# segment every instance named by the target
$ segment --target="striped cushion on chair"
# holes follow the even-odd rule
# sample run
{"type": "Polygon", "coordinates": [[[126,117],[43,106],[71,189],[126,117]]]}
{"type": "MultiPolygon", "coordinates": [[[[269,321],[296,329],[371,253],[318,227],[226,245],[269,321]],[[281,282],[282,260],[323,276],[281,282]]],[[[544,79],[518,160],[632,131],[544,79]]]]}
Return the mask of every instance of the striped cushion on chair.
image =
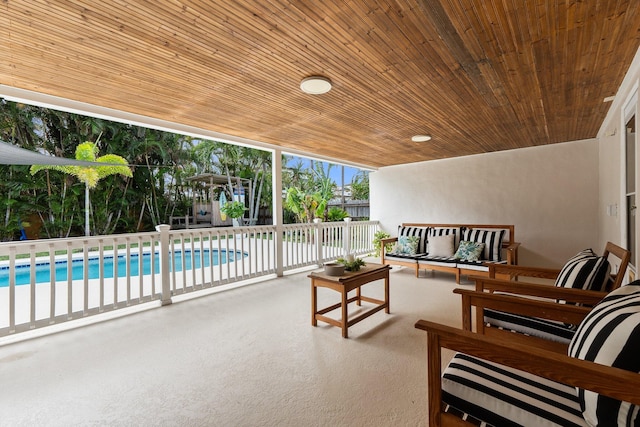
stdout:
{"type": "MultiPolygon", "coordinates": [[[[581,323],[569,347],[569,355],[581,359],[634,372],[640,373],[640,359],[639,355],[640,343],[640,280],[612,291],[589,313],[581,323]]],[[[623,402],[589,391],[578,389],[578,396],[583,409],[584,418],[590,425],[609,426],[640,426],[640,406],[623,402]]]]}
{"type": "Polygon", "coordinates": [[[454,357],[443,373],[442,385],[443,389],[442,399],[447,404],[472,418],[493,426],[585,426],[575,388],[508,367],[459,353],[454,357]]]}
{"type": "Polygon", "coordinates": [[[575,333],[576,328],[573,326],[569,326],[564,323],[543,319],[487,309],[485,308],[484,313],[485,324],[505,330],[524,334],[562,343],[569,344],[575,333]]]}

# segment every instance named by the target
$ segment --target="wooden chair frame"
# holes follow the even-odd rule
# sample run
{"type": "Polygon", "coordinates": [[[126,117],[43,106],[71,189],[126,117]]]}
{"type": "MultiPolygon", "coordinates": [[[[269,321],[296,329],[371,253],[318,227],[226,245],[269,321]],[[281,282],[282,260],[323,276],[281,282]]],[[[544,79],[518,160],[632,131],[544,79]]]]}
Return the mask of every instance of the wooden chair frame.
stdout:
{"type": "MultiPolygon", "coordinates": [[[[561,270],[559,269],[533,267],[527,266],[495,264],[489,266],[489,278],[499,278],[509,277],[513,280],[518,280],[520,276],[555,280],[558,276],[561,270]]],[[[631,252],[611,242],[607,242],[602,255],[610,260],[612,256],[618,258],[620,263],[616,274],[612,275],[613,282],[608,291],[616,289],[622,285],[630,259],[631,252]]]]}
{"type": "Polygon", "coordinates": [[[558,288],[553,286],[520,282],[514,282],[476,277],[476,282],[484,289],[506,292],[510,294],[498,294],[475,290],[454,289],[454,293],[461,295],[462,303],[462,324],[464,330],[472,331],[472,307],[475,307],[475,329],[477,333],[501,339],[566,353],[568,345],[538,337],[511,332],[494,327],[486,327],[484,320],[484,310],[489,309],[578,325],[590,311],[592,306],[598,303],[607,294],[602,292],[588,291],[578,289],[558,288]],[[584,305],[566,304],[558,304],[555,299],[559,299],[569,302],[578,303],[584,305]]]}
{"type": "Polygon", "coordinates": [[[640,374],[627,371],[573,358],[560,352],[515,342],[482,335],[468,331],[454,328],[420,319],[414,326],[427,333],[427,366],[429,427],[469,426],[473,425],[453,415],[444,412],[442,401],[442,358],[441,349],[446,348],[524,371],[572,386],[594,391],[616,399],[640,405],[640,374]]]}
{"type": "MultiPolygon", "coordinates": [[[[472,306],[475,306],[475,329],[478,333],[560,351],[566,351],[566,344],[550,341],[546,339],[517,333],[487,326],[484,321],[484,310],[488,309],[571,324],[579,324],[593,306],[599,302],[609,292],[589,291],[578,289],[557,287],[546,284],[522,282],[517,279],[523,276],[555,280],[561,269],[538,268],[534,267],[497,265],[490,267],[490,277],[498,274],[511,276],[514,280],[508,280],[475,276],[470,278],[475,281],[475,290],[454,289],[454,293],[460,294],[462,298],[462,313],[463,329],[472,331],[472,306]],[[556,301],[566,301],[560,304],[556,301]]],[[[607,257],[616,256],[620,262],[617,274],[613,275],[610,290],[621,287],[630,258],[630,252],[608,241],[602,255],[607,257]]]]}

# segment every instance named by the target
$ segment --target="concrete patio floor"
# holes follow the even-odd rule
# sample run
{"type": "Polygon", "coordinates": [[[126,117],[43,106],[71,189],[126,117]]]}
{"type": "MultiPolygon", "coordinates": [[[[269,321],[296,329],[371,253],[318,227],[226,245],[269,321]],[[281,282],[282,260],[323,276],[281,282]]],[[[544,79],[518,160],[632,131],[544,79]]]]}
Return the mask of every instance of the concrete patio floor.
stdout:
{"type": "MultiPolygon", "coordinates": [[[[378,313],[349,328],[349,339],[343,339],[339,329],[320,322],[318,328],[310,325],[310,284],[306,273],[300,273],[190,300],[65,332],[0,347],[0,425],[6,426],[329,426],[424,426],[427,422],[426,391],[426,335],[412,326],[420,318],[460,327],[460,300],[452,291],[456,286],[453,276],[445,274],[415,278],[411,270],[393,268],[391,275],[391,314],[378,313]]],[[[336,292],[321,288],[319,292],[319,305],[328,305],[338,301],[336,292]]],[[[382,281],[363,286],[363,294],[382,298],[382,281]]],[[[349,305],[355,314],[357,306],[349,305]]]]}

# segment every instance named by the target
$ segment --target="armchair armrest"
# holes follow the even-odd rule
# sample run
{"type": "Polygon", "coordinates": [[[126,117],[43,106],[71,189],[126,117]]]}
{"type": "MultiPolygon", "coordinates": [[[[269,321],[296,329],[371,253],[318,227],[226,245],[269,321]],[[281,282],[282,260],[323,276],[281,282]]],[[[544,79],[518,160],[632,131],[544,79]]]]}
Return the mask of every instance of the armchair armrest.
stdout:
{"type": "Polygon", "coordinates": [[[461,295],[463,329],[472,331],[472,306],[475,307],[475,326],[477,332],[484,335],[499,336],[512,341],[533,345],[543,348],[566,352],[567,348],[567,343],[557,341],[541,335],[533,334],[526,330],[520,329],[530,327],[527,323],[526,318],[540,319],[572,325],[579,325],[595,304],[605,297],[606,293],[569,288],[563,288],[546,285],[506,281],[476,277],[477,290],[454,289],[454,293],[461,295]],[[504,330],[494,325],[488,326],[485,322],[485,308],[500,312],[509,317],[520,326],[513,329],[523,333],[514,333],[508,329],[504,330]],[[577,304],[558,303],[558,301],[572,302],[577,304]]]}
{"type": "Polygon", "coordinates": [[[511,295],[495,294],[455,288],[454,293],[460,294],[462,302],[462,324],[464,330],[472,331],[472,306],[475,307],[476,321],[476,332],[484,335],[490,333],[495,336],[502,336],[512,342],[517,342],[559,352],[566,354],[568,347],[566,343],[552,341],[534,336],[504,331],[491,327],[486,327],[484,322],[485,308],[503,312],[561,322],[576,325],[581,322],[592,309],[587,307],[571,305],[536,299],[526,298],[511,295]]]}
{"type": "Polygon", "coordinates": [[[380,240],[380,245],[381,263],[384,264],[384,262],[386,251],[385,252],[386,245],[398,241],[398,237],[388,237],[390,238],[385,238],[380,240]]]}
{"type": "Polygon", "coordinates": [[[597,304],[600,300],[606,296],[606,292],[595,291],[572,288],[567,288],[537,283],[521,282],[517,282],[506,280],[489,278],[478,276],[472,276],[471,279],[476,281],[476,291],[493,293],[500,292],[532,297],[560,300],[591,306],[597,304]]]}
{"type": "Polygon", "coordinates": [[[561,270],[559,269],[532,267],[513,265],[495,264],[490,266],[489,271],[489,277],[494,278],[498,275],[508,275],[512,278],[517,278],[521,276],[548,279],[555,280],[558,276],[561,270]]]}

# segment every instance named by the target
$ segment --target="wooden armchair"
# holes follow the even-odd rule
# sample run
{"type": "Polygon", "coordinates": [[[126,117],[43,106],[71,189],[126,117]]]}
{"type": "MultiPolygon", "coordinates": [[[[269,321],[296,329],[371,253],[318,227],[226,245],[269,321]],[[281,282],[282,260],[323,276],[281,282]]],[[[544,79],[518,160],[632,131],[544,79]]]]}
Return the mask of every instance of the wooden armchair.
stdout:
{"type": "MultiPolygon", "coordinates": [[[[429,426],[465,426],[478,425],[464,420],[474,415],[453,414],[452,407],[443,403],[443,397],[450,398],[449,393],[443,387],[449,369],[456,369],[454,365],[458,362],[470,358],[483,365],[494,362],[503,366],[495,367],[503,374],[505,369],[514,369],[522,375],[528,375],[527,380],[535,388],[536,381],[543,383],[548,380],[569,395],[575,394],[575,387],[593,391],[622,401],[640,405],[640,374],[571,357],[559,352],[487,336],[438,324],[420,319],[414,326],[427,333],[427,353],[429,426]],[[441,348],[447,348],[461,353],[448,365],[443,379],[441,348]]],[[[574,402],[566,403],[550,399],[537,403],[534,390],[532,395],[521,400],[514,394],[506,393],[501,395],[507,399],[515,399],[514,405],[522,406],[525,400],[529,401],[529,413],[525,408],[523,416],[532,418],[515,420],[522,425],[540,425],[540,419],[536,418],[540,412],[553,416],[557,425],[586,425],[580,414],[580,405],[574,402]]],[[[498,384],[494,387],[489,385],[487,395],[492,394],[504,386],[498,384]]],[[[480,412],[490,411],[489,406],[485,406],[480,412]]],[[[489,366],[486,371],[490,374],[493,367],[489,366]]],[[[512,407],[507,400],[506,405],[512,407]]]]}
{"type": "MultiPolygon", "coordinates": [[[[475,323],[477,333],[506,337],[523,342],[535,341],[538,346],[545,348],[566,348],[575,331],[575,327],[590,310],[596,304],[606,295],[607,291],[594,291],[536,283],[480,277],[472,277],[476,284],[475,291],[459,289],[453,290],[462,296],[463,329],[472,330],[472,313],[471,306],[475,307],[475,323]]],[[[631,252],[609,242],[603,254],[611,263],[618,263],[619,267],[617,273],[611,276],[607,290],[617,289],[622,285],[631,252]]],[[[492,266],[490,272],[496,274],[507,274],[516,280],[522,276],[553,279],[557,278],[561,270],[516,266],[492,266]]]]}
{"type": "MultiPolygon", "coordinates": [[[[511,265],[503,265],[497,264],[489,266],[489,278],[500,278],[511,277],[511,280],[517,281],[521,277],[526,277],[543,279],[556,280],[562,269],[543,268],[527,266],[511,265]]],[[[609,291],[616,289],[622,285],[631,255],[629,251],[611,242],[607,242],[603,251],[602,256],[608,259],[612,265],[618,265],[616,273],[612,274],[612,280],[606,290],[609,291]]]]}
{"type": "Polygon", "coordinates": [[[454,293],[462,295],[462,324],[464,330],[472,331],[472,307],[475,307],[475,329],[478,333],[499,339],[512,341],[566,353],[569,338],[561,341],[549,339],[543,335],[537,335],[512,328],[497,327],[485,321],[485,310],[492,310],[496,312],[507,313],[555,322],[562,328],[567,329],[569,335],[573,335],[575,328],[569,328],[564,325],[578,325],[590,311],[592,306],[598,303],[607,293],[568,288],[559,288],[553,286],[520,282],[515,283],[497,279],[475,278],[478,290],[454,289],[454,293]],[[506,293],[491,293],[483,290],[497,291],[506,293]],[[558,299],[571,303],[559,304],[558,299]]]}

